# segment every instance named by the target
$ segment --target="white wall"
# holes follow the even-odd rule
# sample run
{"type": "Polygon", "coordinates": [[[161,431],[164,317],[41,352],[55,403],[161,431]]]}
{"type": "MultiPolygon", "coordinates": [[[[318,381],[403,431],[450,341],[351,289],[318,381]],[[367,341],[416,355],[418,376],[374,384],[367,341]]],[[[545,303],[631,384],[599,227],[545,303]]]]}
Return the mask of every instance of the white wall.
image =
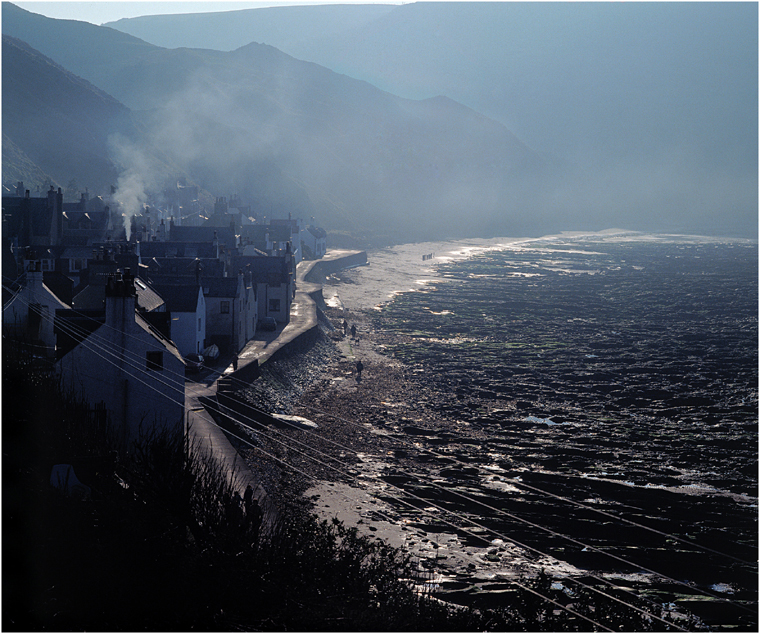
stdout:
{"type": "Polygon", "coordinates": [[[200,288],[196,312],[171,312],[171,338],[183,356],[193,353],[199,353],[203,351],[206,337],[206,302],[200,288]],[[200,330],[198,324],[200,318],[201,324],[200,330]]]}
{"type": "Polygon", "coordinates": [[[65,309],[69,307],[59,300],[43,283],[43,273],[29,271],[27,275],[26,283],[16,296],[3,309],[3,325],[17,337],[26,338],[30,306],[35,305],[34,310],[41,311],[38,335],[39,339],[46,348],[44,351],[47,356],[55,356],[54,318],[56,309],[65,309]]]}
{"type": "Polygon", "coordinates": [[[161,425],[181,431],[184,418],[184,364],[158,339],[136,322],[134,311],[134,298],[126,298],[126,309],[114,311],[121,319],[121,325],[112,325],[107,313],[107,322],[59,361],[57,367],[64,387],[91,404],[104,403],[120,440],[125,443],[137,437],[139,426],[161,425]],[[148,352],[161,353],[163,369],[159,370],[148,370],[148,352]],[[132,300],[131,313],[128,299],[132,300]]]}

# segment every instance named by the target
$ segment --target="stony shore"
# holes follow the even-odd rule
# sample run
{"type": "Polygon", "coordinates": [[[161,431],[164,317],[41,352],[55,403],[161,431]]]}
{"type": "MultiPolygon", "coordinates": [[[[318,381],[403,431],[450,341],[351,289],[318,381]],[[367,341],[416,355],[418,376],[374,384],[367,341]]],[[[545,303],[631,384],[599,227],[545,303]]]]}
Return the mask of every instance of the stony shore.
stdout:
{"type": "MultiPolygon", "coordinates": [[[[327,520],[334,517],[407,550],[446,598],[471,605],[497,605],[515,576],[545,569],[557,580],[601,574],[661,599],[679,594],[683,606],[699,606],[713,623],[746,622],[735,614],[727,617],[707,593],[740,601],[751,599],[751,571],[727,558],[690,548],[692,538],[742,561],[752,561],[753,482],[751,451],[739,438],[757,411],[756,374],[745,362],[757,330],[736,293],[719,276],[740,284],[729,260],[709,278],[702,276],[689,283],[704,284],[704,291],[686,296],[695,308],[673,307],[686,279],[678,267],[667,270],[661,294],[636,292],[641,267],[633,267],[617,281],[547,272],[541,286],[531,285],[531,305],[522,305],[518,323],[507,315],[518,339],[506,348],[510,359],[494,364],[489,346],[470,349],[463,341],[456,356],[448,353],[452,334],[431,335],[431,316],[445,313],[429,293],[418,315],[413,304],[378,314],[373,309],[377,295],[420,279],[434,280],[436,272],[397,265],[404,275],[389,282],[383,271],[368,267],[336,275],[325,290],[328,307],[321,316],[320,333],[310,350],[263,365],[261,377],[248,392],[249,401],[264,409],[298,415],[316,422],[320,429],[268,428],[255,434],[259,449],[243,450],[264,486],[285,503],[310,507],[327,520]],[[598,295],[583,295],[598,284],[610,318],[619,323],[599,337],[598,295]],[[659,530],[659,534],[611,521],[619,514],[659,530]],[[610,565],[607,554],[636,561],[640,567],[610,565]],[[358,328],[358,338],[342,335],[343,318],[358,328]],[[693,584],[691,591],[647,569],[693,584]],[[359,382],[354,365],[359,358],[365,367],[359,382]],[[371,276],[377,287],[358,285],[371,276]],[[344,306],[339,297],[362,299],[344,306]],[[511,520],[501,512],[516,513],[522,521],[511,520]],[[621,318],[631,336],[621,337],[621,318]],[[587,508],[559,501],[566,496],[587,508]],[[444,505],[457,513],[457,518],[440,510],[444,505]],[[403,333],[394,325],[401,315],[403,333]],[[680,357],[681,345],[692,352],[680,357]]],[[[476,298],[463,294],[463,306],[453,308],[461,317],[476,298]]],[[[535,271],[530,254],[515,271],[535,271]]],[[[473,315],[471,329],[484,317],[473,315]]]]}

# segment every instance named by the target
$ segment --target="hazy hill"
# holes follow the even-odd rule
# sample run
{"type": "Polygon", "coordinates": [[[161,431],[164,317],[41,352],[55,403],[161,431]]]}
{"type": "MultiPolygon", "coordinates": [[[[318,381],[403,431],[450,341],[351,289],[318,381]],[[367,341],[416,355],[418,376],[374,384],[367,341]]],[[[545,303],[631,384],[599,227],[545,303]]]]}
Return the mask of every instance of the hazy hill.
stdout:
{"type": "MultiPolygon", "coordinates": [[[[400,99],[371,85],[295,59],[270,46],[253,43],[230,52],[195,49],[166,49],[148,45],[108,28],[44,18],[3,3],[3,32],[30,39],[42,52],[110,94],[138,115],[152,144],[204,188],[218,196],[237,193],[267,215],[315,216],[325,227],[392,241],[545,230],[544,218],[530,213],[535,181],[545,172],[544,162],[500,124],[444,97],[419,101],[400,99]]],[[[125,166],[134,172],[140,165],[125,166]]]]}
{"type": "Polygon", "coordinates": [[[384,16],[396,9],[398,5],[366,4],[334,4],[305,7],[271,7],[254,10],[246,10],[206,13],[166,15],[149,15],[121,20],[104,25],[132,35],[148,42],[169,48],[191,47],[230,51],[253,42],[267,43],[293,55],[291,46],[300,46],[304,40],[314,36],[328,40],[342,36],[351,29],[363,29],[375,20],[384,16]]]}
{"type": "Polygon", "coordinates": [[[117,171],[108,159],[107,136],[113,132],[124,130],[128,124],[129,112],[123,105],[85,81],[70,73],[23,42],[4,35],[2,46],[3,71],[2,76],[3,166],[3,180],[29,180],[44,174],[63,186],[78,175],[85,176],[93,188],[106,186],[116,182],[117,171]]]}
{"type": "Polygon", "coordinates": [[[118,186],[120,177],[132,164],[133,158],[128,152],[137,152],[144,163],[150,167],[157,189],[165,184],[166,179],[183,176],[182,171],[153,146],[146,128],[139,123],[128,108],[106,93],[79,77],[71,73],[21,40],[3,34],[2,55],[3,183],[12,184],[21,179],[30,188],[49,179],[64,189],[73,179],[82,191],[86,187],[96,194],[109,192],[111,185],[118,186]]]}
{"type": "Polygon", "coordinates": [[[421,2],[390,6],[287,6],[222,13],[178,16],[148,16],[114,22],[112,26],[163,46],[204,46],[226,51],[252,41],[269,44],[300,59],[308,60],[410,99],[444,94],[507,126],[533,149],[559,157],[575,168],[563,181],[542,181],[540,188],[541,205],[560,220],[682,230],[757,233],[758,109],[758,8],[756,3],[632,2],[421,2]]]}

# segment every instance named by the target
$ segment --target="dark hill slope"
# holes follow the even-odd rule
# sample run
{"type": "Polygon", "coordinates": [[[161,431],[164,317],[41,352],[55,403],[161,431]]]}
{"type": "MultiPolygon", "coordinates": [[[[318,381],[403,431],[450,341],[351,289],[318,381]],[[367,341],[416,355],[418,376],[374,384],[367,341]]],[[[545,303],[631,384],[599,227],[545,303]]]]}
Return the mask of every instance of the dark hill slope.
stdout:
{"type": "MultiPolygon", "coordinates": [[[[119,130],[126,131],[129,125],[129,110],[114,99],[82,79],[70,73],[20,40],[3,36],[2,110],[4,138],[9,139],[16,148],[59,183],[66,183],[72,178],[79,178],[83,185],[100,188],[116,181],[117,171],[109,159],[108,135],[119,130]]],[[[7,152],[4,146],[4,180],[9,165],[5,163],[7,152]]]]}
{"type": "Polygon", "coordinates": [[[6,184],[21,180],[31,185],[47,178],[62,186],[74,179],[82,189],[86,187],[94,192],[103,193],[116,184],[120,173],[127,168],[124,147],[132,147],[139,153],[142,161],[151,164],[156,182],[183,174],[152,146],[145,128],[136,121],[128,108],[87,81],[71,73],[24,42],[4,34],[2,48],[3,63],[2,82],[3,156],[3,179],[6,184]]]}
{"type": "Polygon", "coordinates": [[[540,220],[529,213],[533,186],[545,167],[539,158],[503,126],[443,97],[418,102],[402,99],[359,81],[293,58],[272,47],[253,43],[231,52],[151,47],[110,29],[84,28],[66,21],[53,21],[8,7],[3,10],[14,18],[3,22],[3,31],[34,36],[54,60],[77,64],[76,72],[140,114],[153,143],[202,187],[218,196],[235,192],[265,215],[314,217],[329,230],[343,229],[387,241],[481,235],[486,233],[543,230],[540,220]],[[81,49],[75,57],[68,51],[72,46],[81,49]]]}

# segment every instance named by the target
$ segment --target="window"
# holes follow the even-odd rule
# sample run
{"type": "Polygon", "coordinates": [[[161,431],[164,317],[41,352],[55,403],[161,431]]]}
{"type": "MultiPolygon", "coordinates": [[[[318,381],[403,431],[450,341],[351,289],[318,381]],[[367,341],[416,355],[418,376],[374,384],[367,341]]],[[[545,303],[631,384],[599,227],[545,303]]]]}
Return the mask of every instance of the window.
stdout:
{"type": "Polygon", "coordinates": [[[201,332],[202,328],[202,318],[199,317],[198,320],[198,332],[201,332]]]}
{"type": "Polygon", "coordinates": [[[159,351],[148,351],[146,354],[146,369],[149,371],[163,371],[163,352],[159,351]]]}
{"type": "Polygon", "coordinates": [[[87,258],[69,258],[69,268],[70,272],[78,272],[83,270],[87,268],[87,258]]]}
{"type": "Polygon", "coordinates": [[[226,300],[224,300],[220,302],[220,313],[223,314],[229,314],[230,312],[230,302],[226,300]]]}
{"type": "Polygon", "coordinates": [[[269,302],[269,312],[280,312],[280,299],[270,299],[269,302]]]}

